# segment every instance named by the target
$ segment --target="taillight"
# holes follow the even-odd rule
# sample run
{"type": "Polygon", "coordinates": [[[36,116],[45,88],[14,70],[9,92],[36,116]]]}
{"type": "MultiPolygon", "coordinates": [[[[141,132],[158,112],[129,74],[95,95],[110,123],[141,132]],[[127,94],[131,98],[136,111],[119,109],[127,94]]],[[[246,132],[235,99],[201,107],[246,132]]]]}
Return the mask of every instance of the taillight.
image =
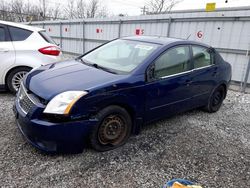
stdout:
{"type": "Polygon", "coordinates": [[[61,51],[59,50],[61,49],[55,46],[47,46],[49,47],[39,48],[41,49],[37,50],[43,54],[48,55],[58,56],[59,55],[61,51]]]}

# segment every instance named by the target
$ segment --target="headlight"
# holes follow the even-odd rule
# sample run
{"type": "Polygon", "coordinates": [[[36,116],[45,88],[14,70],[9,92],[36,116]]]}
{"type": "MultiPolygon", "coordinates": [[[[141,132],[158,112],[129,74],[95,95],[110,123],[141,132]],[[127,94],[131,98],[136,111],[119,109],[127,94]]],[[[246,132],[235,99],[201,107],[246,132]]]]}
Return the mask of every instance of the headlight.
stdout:
{"type": "Polygon", "coordinates": [[[68,91],[61,93],[56,96],[49,102],[44,111],[44,113],[58,114],[62,114],[66,115],[69,114],[70,111],[72,107],[79,98],[87,94],[89,92],[83,91],[68,91]]]}

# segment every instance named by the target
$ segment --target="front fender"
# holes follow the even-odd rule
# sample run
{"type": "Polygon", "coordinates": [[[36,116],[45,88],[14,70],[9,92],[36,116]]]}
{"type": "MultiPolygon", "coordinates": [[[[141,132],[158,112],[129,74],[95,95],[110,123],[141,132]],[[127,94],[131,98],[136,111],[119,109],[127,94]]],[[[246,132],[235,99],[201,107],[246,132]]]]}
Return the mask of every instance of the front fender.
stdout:
{"type": "Polygon", "coordinates": [[[126,109],[131,116],[132,119],[135,125],[133,132],[137,134],[140,127],[143,122],[143,116],[145,108],[145,96],[143,92],[142,91],[142,87],[134,87],[136,88],[131,88],[127,89],[114,91],[110,92],[103,92],[103,93],[92,96],[86,97],[81,98],[73,107],[71,112],[72,116],[79,117],[91,117],[98,113],[99,111],[108,106],[112,105],[116,105],[121,106],[121,107],[126,109]]]}
{"type": "Polygon", "coordinates": [[[136,118],[138,116],[142,116],[142,115],[144,111],[144,105],[145,97],[138,93],[130,90],[131,91],[117,92],[110,92],[99,94],[94,96],[86,97],[81,98],[74,106],[71,112],[73,115],[80,114],[93,114],[97,113],[102,109],[108,106],[113,105],[119,105],[130,110],[136,118]]]}

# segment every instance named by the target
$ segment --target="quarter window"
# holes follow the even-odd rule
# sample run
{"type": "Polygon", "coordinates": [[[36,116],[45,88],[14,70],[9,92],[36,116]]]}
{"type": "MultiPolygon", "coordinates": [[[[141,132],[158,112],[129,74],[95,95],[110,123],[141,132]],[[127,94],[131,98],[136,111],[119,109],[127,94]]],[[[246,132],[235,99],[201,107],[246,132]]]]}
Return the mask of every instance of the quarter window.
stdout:
{"type": "Polygon", "coordinates": [[[159,78],[176,74],[184,72],[190,70],[190,54],[189,47],[187,46],[180,46],[178,47],[173,48],[169,50],[168,50],[155,61],[155,72],[154,74],[155,78],[159,78]]]}
{"type": "Polygon", "coordinates": [[[209,49],[204,47],[198,46],[194,46],[192,47],[194,63],[194,68],[199,68],[208,66],[213,64],[212,56],[209,51],[209,49]]]}
{"type": "Polygon", "coordinates": [[[56,42],[44,31],[40,31],[39,33],[45,41],[52,44],[56,44],[56,42]]]}
{"type": "Polygon", "coordinates": [[[0,27],[0,42],[6,41],[5,40],[5,31],[3,27],[0,27]]]}
{"type": "Polygon", "coordinates": [[[27,39],[32,33],[32,31],[27,30],[19,28],[9,26],[9,30],[12,38],[12,41],[22,41],[27,39]]]}

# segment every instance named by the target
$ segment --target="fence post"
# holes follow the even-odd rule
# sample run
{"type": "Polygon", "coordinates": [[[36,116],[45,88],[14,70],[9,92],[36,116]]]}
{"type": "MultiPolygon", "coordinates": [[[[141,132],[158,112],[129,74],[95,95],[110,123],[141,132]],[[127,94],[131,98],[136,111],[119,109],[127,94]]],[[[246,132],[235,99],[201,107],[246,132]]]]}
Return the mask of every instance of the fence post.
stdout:
{"type": "Polygon", "coordinates": [[[171,15],[168,20],[168,24],[167,37],[170,37],[170,31],[172,20],[171,15]]]}
{"type": "Polygon", "coordinates": [[[83,19],[82,26],[82,45],[83,55],[85,52],[85,22],[83,19]]]}
{"type": "Polygon", "coordinates": [[[250,54],[248,54],[249,58],[249,59],[246,71],[244,82],[242,90],[243,93],[245,93],[247,85],[248,77],[249,77],[250,67],[250,54]]]}
{"type": "Polygon", "coordinates": [[[122,37],[121,36],[121,30],[122,20],[119,21],[118,30],[118,38],[122,37]]]}
{"type": "Polygon", "coordinates": [[[63,48],[62,39],[62,22],[60,22],[60,44],[61,50],[63,48]]]}

